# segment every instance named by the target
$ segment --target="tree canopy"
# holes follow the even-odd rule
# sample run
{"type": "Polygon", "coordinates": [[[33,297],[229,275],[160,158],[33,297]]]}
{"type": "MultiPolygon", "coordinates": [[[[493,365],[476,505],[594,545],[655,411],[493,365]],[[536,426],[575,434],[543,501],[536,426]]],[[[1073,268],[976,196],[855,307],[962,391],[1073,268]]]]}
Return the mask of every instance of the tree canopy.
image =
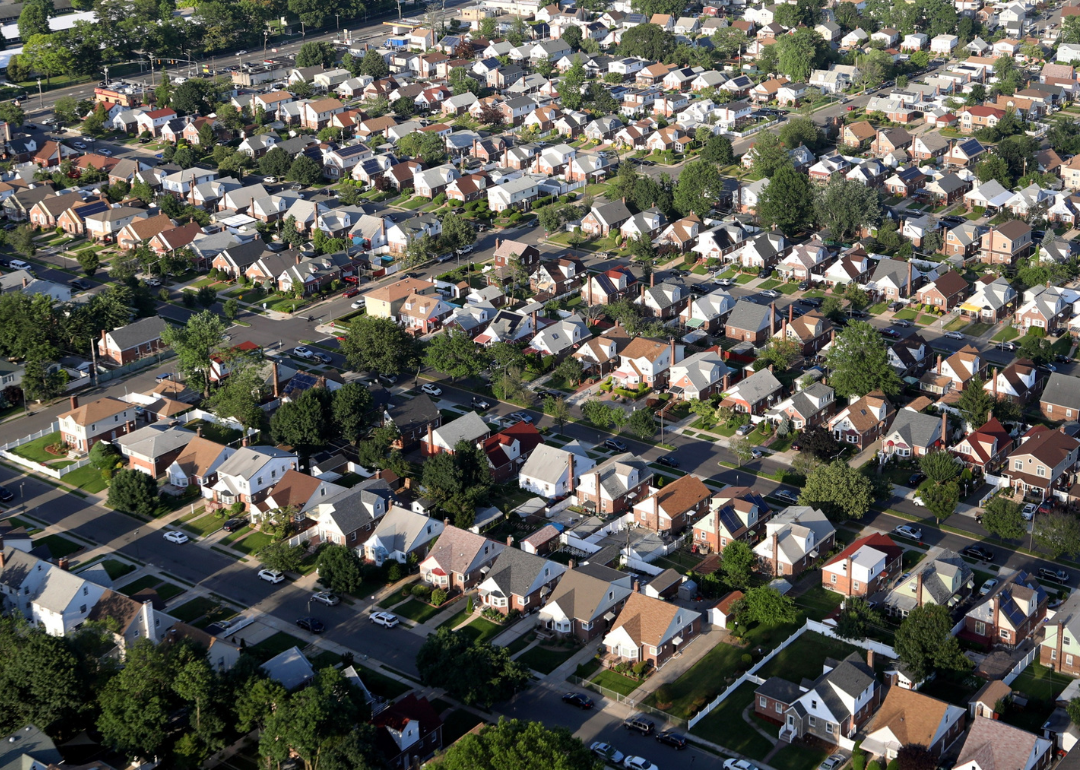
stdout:
{"type": "Polygon", "coordinates": [[[971,665],[960,649],[957,638],[952,635],[953,622],[946,607],[928,603],[911,610],[896,632],[894,646],[899,657],[911,670],[915,676],[921,679],[935,669],[966,671],[971,665]]]}
{"type": "Polygon", "coordinates": [[[888,396],[896,395],[902,389],[902,384],[896,372],[889,364],[886,345],[877,330],[868,322],[854,321],[837,335],[826,357],[827,363],[831,371],[830,383],[839,397],[861,397],[874,390],[880,390],[888,396]]]}
{"type": "Polygon", "coordinates": [[[440,766],[446,770],[598,770],[602,763],[568,729],[561,727],[549,728],[539,722],[500,719],[499,724],[486,726],[477,734],[466,734],[449,748],[441,759],[440,766]]]}
{"type": "Polygon", "coordinates": [[[819,466],[808,476],[799,497],[800,504],[820,509],[834,521],[846,519],[860,519],[868,512],[874,500],[874,485],[869,479],[842,459],[837,459],[830,463],[819,466]]]}
{"type": "Polygon", "coordinates": [[[416,664],[423,683],[428,686],[443,688],[451,695],[467,705],[489,706],[497,701],[504,700],[525,687],[529,680],[529,673],[523,666],[511,660],[508,649],[484,643],[473,643],[470,636],[443,626],[428,636],[417,655],[416,664]]]}

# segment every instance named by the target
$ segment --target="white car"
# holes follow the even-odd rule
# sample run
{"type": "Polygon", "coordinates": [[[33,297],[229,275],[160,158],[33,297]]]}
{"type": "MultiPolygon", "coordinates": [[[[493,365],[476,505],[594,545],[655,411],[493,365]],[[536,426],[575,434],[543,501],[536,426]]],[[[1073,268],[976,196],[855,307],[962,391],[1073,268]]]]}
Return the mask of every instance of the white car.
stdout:
{"type": "Polygon", "coordinates": [[[944,334],[944,337],[957,340],[963,340],[965,339],[964,335],[959,332],[951,331],[944,334]]]}
{"type": "Polygon", "coordinates": [[[428,395],[437,397],[442,395],[442,389],[431,383],[425,383],[421,388],[422,392],[428,395]]]}
{"type": "Polygon", "coordinates": [[[925,505],[924,501],[922,500],[921,496],[917,495],[912,498],[912,503],[918,507],[924,507],[925,505]]]}
{"type": "Polygon", "coordinates": [[[617,750],[609,744],[601,742],[593,742],[590,746],[590,750],[608,763],[615,764],[619,764],[623,761],[624,757],[623,753],[617,750]]]}
{"type": "Polygon", "coordinates": [[[1034,504],[1029,503],[1025,505],[1022,511],[1022,515],[1023,519],[1030,522],[1033,518],[1038,507],[1034,504]]]}
{"type": "Polygon", "coordinates": [[[263,569],[258,572],[259,579],[275,584],[279,583],[285,580],[285,577],[283,573],[275,570],[263,569]]]}
{"type": "Polygon", "coordinates": [[[464,255],[472,253],[474,249],[473,245],[469,244],[462,247],[456,250],[459,255],[464,255]]]}
{"type": "Polygon", "coordinates": [[[309,359],[313,358],[313,354],[311,350],[303,346],[298,346],[292,350],[292,354],[303,359],[309,359]]]}
{"type": "Polygon", "coordinates": [[[340,603],[340,598],[335,594],[325,591],[321,591],[313,594],[311,598],[312,600],[327,606],[335,606],[340,603]]]}
{"type": "Polygon", "coordinates": [[[629,770],[659,770],[659,768],[644,757],[636,756],[627,756],[623,762],[623,766],[629,770]]]}
{"type": "Polygon", "coordinates": [[[1000,580],[991,578],[985,581],[982,585],[979,590],[979,596],[984,596],[988,594],[994,587],[998,585],[999,581],[1000,580]]]}
{"type": "Polygon", "coordinates": [[[273,184],[277,182],[277,178],[272,176],[267,176],[269,177],[265,177],[263,181],[268,184],[273,184]]]}
{"type": "Polygon", "coordinates": [[[86,145],[84,143],[80,142],[73,142],[74,146],[78,149],[85,149],[86,145]]]}
{"type": "Polygon", "coordinates": [[[899,535],[917,540],[922,540],[922,533],[920,529],[907,525],[899,525],[893,530],[899,535]]]}
{"type": "Polygon", "coordinates": [[[15,270],[32,270],[32,265],[24,261],[20,260],[12,260],[8,263],[10,267],[15,270]]]}
{"type": "Polygon", "coordinates": [[[169,531],[164,534],[164,539],[172,543],[181,544],[188,542],[189,538],[186,534],[176,531],[169,531]]]}
{"type": "Polygon", "coordinates": [[[356,309],[363,309],[365,306],[365,300],[361,298],[351,303],[350,307],[355,310],[356,309]]]}
{"type": "Polygon", "coordinates": [[[758,768],[748,761],[743,759],[730,758],[725,761],[723,766],[725,770],[758,770],[758,768]]]}
{"type": "Polygon", "coordinates": [[[399,619],[393,614],[386,612],[375,612],[370,617],[370,621],[376,624],[381,625],[387,628],[392,628],[399,624],[399,619]]]}
{"type": "Polygon", "coordinates": [[[112,152],[111,150],[106,149],[102,149],[99,153],[107,157],[111,157],[113,153],[112,152]]]}
{"type": "Polygon", "coordinates": [[[771,290],[765,290],[760,292],[762,296],[770,298],[777,298],[781,295],[775,290],[769,289],[771,290]]]}

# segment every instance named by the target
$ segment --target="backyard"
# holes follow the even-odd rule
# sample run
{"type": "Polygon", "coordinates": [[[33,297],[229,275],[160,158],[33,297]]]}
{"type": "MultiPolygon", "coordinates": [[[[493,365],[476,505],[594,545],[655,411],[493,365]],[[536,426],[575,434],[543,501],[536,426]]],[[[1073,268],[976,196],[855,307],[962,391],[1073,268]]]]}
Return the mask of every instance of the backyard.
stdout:
{"type": "Polygon", "coordinates": [[[858,650],[854,645],[824,636],[815,632],[806,632],[790,645],[779,653],[756,673],[763,678],[778,677],[798,683],[805,677],[813,679],[823,673],[823,664],[827,658],[839,660],[858,650]]]}
{"type": "Polygon", "coordinates": [[[773,749],[773,743],[743,721],[742,712],[753,704],[755,691],[757,685],[747,682],[736,689],[694,727],[692,733],[755,760],[762,760],[773,749]]]}
{"type": "Polygon", "coordinates": [[[1015,693],[1027,699],[1025,708],[1019,708],[1012,704],[1008,706],[1002,719],[1012,725],[1038,734],[1041,728],[1056,706],[1056,699],[1072,679],[1036,662],[1032,662],[1014,681],[1011,686],[1015,693]]]}
{"type": "Polygon", "coordinates": [[[800,595],[795,598],[795,603],[804,610],[807,616],[815,620],[821,621],[841,605],[844,596],[818,585],[800,595]]]}

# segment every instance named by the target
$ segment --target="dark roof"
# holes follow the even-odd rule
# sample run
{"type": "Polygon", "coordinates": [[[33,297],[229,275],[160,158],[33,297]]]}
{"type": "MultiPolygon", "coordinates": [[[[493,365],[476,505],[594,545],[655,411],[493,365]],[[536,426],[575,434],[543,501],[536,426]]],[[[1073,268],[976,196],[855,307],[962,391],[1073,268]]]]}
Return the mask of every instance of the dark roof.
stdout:
{"type": "Polygon", "coordinates": [[[160,316],[152,316],[140,320],[134,323],[112,330],[110,335],[120,350],[126,350],[148,342],[160,339],[162,333],[168,325],[160,316]]]}
{"type": "Polygon", "coordinates": [[[800,687],[796,684],[788,681],[779,677],[769,677],[755,692],[755,694],[764,696],[788,705],[795,701],[802,693],[800,687]]]}
{"type": "Polygon", "coordinates": [[[421,394],[409,400],[391,407],[388,412],[390,418],[401,433],[407,432],[440,420],[441,414],[434,402],[425,394],[421,394]]]}
{"type": "Polygon", "coordinates": [[[231,246],[222,252],[226,256],[241,269],[248,267],[260,258],[265,250],[265,244],[261,238],[256,238],[250,241],[231,246]]]}
{"type": "Polygon", "coordinates": [[[1058,406],[1063,406],[1075,409],[1080,409],[1080,378],[1073,377],[1059,372],[1054,372],[1050,375],[1041,397],[1042,402],[1058,406]]]}
{"type": "Polygon", "coordinates": [[[507,547],[497,557],[488,574],[488,579],[494,580],[505,597],[514,595],[521,596],[527,595],[539,576],[547,569],[550,579],[554,577],[556,570],[548,560],[536,555],[527,553],[516,548],[507,547]]]}

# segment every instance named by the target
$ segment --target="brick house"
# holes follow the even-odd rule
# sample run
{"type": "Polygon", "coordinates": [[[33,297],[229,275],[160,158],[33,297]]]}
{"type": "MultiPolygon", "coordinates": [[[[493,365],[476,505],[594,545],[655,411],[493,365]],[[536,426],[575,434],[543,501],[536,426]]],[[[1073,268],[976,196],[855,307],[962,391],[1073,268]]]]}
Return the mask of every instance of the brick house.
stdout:
{"type": "Polygon", "coordinates": [[[1018,220],[1011,220],[991,229],[983,235],[981,241],[981,261],[987,264],[1006,264],[1011,265],[1021,258],[1027,257],[1033,249],[1032,228],[1025,222],[1018,220]]]}
{"type": "Polygon", "coordinates": [[[464,592],[479,584],[485,577],[484,569],[492,566],[499,555],[504,549],[505,545],[448,524],[426,558],[419,565],[421,579],[434,587],[453,592],[464,592]]]}
{"type": "Polygon", "coordinates": [[[830,551],[835,539],[835,530],[823,512],[808,506],[791,506],[776,514],[766,523],[764,537],[753,549],[760,566],[766,573],[775,577],[798,576],[812,565],[817,556],[830,551]]]}
{"type": "Polygon", "coordinates": [[[896,415],[896,410],[881,391],[872,391],[865,396],[850,404],[828,422],[828,429],[838,442],[857,446],[860,451],[866,449],[887,431],[896,415]]]}
{"type": "Polygon", "coordinates": [[[508,544],[496,559],[483,582],[478,587],[480,602],[485,608],[489,607],[505,616],[513,608],[524,614],[542,605],[545,598],[554,588],[566,569],[564,565],[512,547],[508,544]]]}
{"type": "Polygon", "coordinates": [[[698,477],[688,474],[656,490],[652,490],[652,494],[636,503],[633,508],[635,523],[644,528],[663,533],[678,534],[691,524],[696,517],[706,511],[712,492],[698,477]]]}
{"type": "Polygon", "coordinates": [[[463,442],[471,446],[475,446],[486,439],[491,435],[491,429],[483,419],[475,412],[469,412],[454,420],[437,427],[429,427],[428,433],[421,441],[421,454],[426,457],[441,453],[454,454],[459,443],[463,442]]]}
{"type": "Polygon", "coordinates": [[[578,505],[601,514],[621,513],[631,508],[633,500],[638,499],[649,490],[654,475],[647,463],[634,457],[631,453],[627,452],[611,457],[578,479],[575,490],[578,505]]]}
{"type": "Polygon", "coordinates": [[[119,366],[154,354],[166,348],[160,337],[168,324],[160,316],[150,316],[131,324],[108,331],[102,330],[102,339],[97,342],[98,354],[103,360],[108,360],[119,366]]]}
{"type": "Polygon", "coordinates": [[[783,392],[783,384],[767,369],[763,369],[732,386],[726,391],[726,395],[720,403],[722,407],[732,408],[735,412],[756,415],[763,414],[779,400],[783,392]]]}
{"type": "Polygon", "coordinates": [[[243,446],[218,468],[218,481],[212,488],[214,497],[211,509],[231,506],[239,502],[249,511],[266,498],[281,477],[291,470],[296,470],[298,461],[297,455],[276,447],[262,446],[257,447],[243,446]]]}
{"type": "MultiPolygon", "coordinates": [[[[429,759],[443,747],[442,722],[436,710],[426,697],[417,697],[415,693],[410,693],[373,716],[371,720],[376,729],[375,743],[390,768],[405,770],[429,759]]],[[[346,672],[353,671],[355,676],[355,669],[349,667],[346,672]]]]}
{"type": "Polygon", "coordinates": [[[895,759],[902,745],[917,744],[924,746],[937,758],[963,734],[967,713],[966,709],[926,696],[919,692],[898,687],[890,687],[881,706],[870,722],[864,729],[866,736],[862,743],[863,749],[890,761],[895,759]]]}
{"type": "Polygon", "coordinates": [[[701,631],[701,614],[672,603],[638,593],[632,593],[616,619],[612,628],[604,637],[603,644],[609,655],[631,662],[648,662],[658,669],[701,631]]]}
{"type": "Polygon", "coordinates": [[[634,388],[644,384],[655,389],[667,386],[669,371],[672,365],[682,361],[684,346],[676,343],[673,339],[667,343],[642,337],[636,337],[619,352],[620,364],[612,376],[621,386],[634,388]]]}
{"type": "Polygon", "coordinates": [[[1022,569],[1006,577],[1000,578],[998,583],[967,612],[964,618],[964,627],[959,634],[961,638],[987,647],[1003,645],[1011,649],[1033,636],[1040,627],[1047,612],[1048,594],[1035,578],[1022,569]]]}
{"type": "Polygon", "coordinates": [[[971,568],[957,552],[941,547],[931,547],[922,561],[910,572],[905,574],[886,595],[882,601],[883,609],[887,614],[899,617],[907,617],[912,610],[920,606],[933,605],[952,607],[967,599],[972,592],[974,575],[971,568]]]}
{"type": "Polygon", "coordinates": [[[1046,770],[1055,760],[1055,743],[1051,738],[1055,737],[1057,731],[1048,727],[1042,737],[1002,721],[995,712],[992,716],[979,716],[974,718],[959,754],[953,765],[956,770],[981,770],[988,765],[1008,756],[1008,762],[1018,770],[1046,770]],[[993,756],[994,760],[987,760],[988,756],[993,756]]]}
{"type": "Polygon", "coordinates": [[[1018,492],[1043,500],[1051,496],[1052,491],[1067,488],[1075,482],[1075,474],[1080,447],[1080,441],[1059,430],[1052,430],[1043,425],[1036,425],[1020,438],[1020,443],[1008,456],[1002,475],[1008,480],[1010,488],[1018,492]]]}
{"type": "Polygon", "coordinates": [[[822,567],[822,584],[825,588],[849,597],[868,597],[883,589],[892,578],[900,574],[903,549],[895,544],[887,535],[877,533],[857,539],[822,567]]]}
{"type": "Polygon", "coordinates": [[[1013,439],[1001,423],[995,418],[991,417],[985,424],[970,433],[955,445],[949,448],[950,452],[968,467],[980,470],[984,473],[996,473],[1004,462],[1013,445],[1013,439]]]}
{"type": "Polygon", "coordinates": [[[1063,373],[1054,372],[1049,375],[1040,398],[1040,411],[1045,418],[1052,421],[1074,420],[1080,416],[1080,379],[1063,373]]]}
{"type": "Polygon", "coordinates": [[[433,430],[442,424],[442,415],[435,403],[426,394],[422,394],[397,404],[390,405],[383,412],[382,427],[392,426],[398,431],[399,437],[393,442],[392,447],[404,451],[408,451],[415,447],[424,438],[429,436],[433,430]]]}
{"type": "Polygon", "coordinates": [[[495,483],[503,483],[512,479],[538,446],[543,445],[543,436],[535,426],[522,420],[484,439],[482,448],[492,469],[492,476],[495,483]]]}
{"type": "Polygon", "coordinates": [[[70,396],[70,410],[60,415],[58,419],[62,441],[79,453],[88,453],[95,442],[103,440],[111,442],[131,431],[135,424],[135,405],[109,397],[101,398],[80,407],[77,396],[70,396]]]}
{"type": "Polygon", "coordinates": [[[578,567],[572,559],[556,587],[539,613],[539,624],[561,637],[572,636],[584,645],[606,632],[633,592],[633,575],[600,565],[588,564],[578,567]]]}
{"type": "Polygon", "coordinates": [[[762,345],[768,337],[773,335],[780,320],[775,309],[775,305],[764,306],[745,300],[738,300],[732,310],[725,327],[725,336],[730,339],[750,342],[756,346],[762,345]]]}
{"type": "Polygon", "coordinates": [[[156,479],[163,474],[170,466],[185,450],[187,446],[196,436],[195,432],[158,423],[149,425],[121,436],[114,442],[127,461],[128,468],[141,471],[156,479]]]}
{"type": "Polygon", "coordinates": [[[931,283],[926,284],[916,291],[916,298],[917,302],[930,305],[943,310],[950,310],[962,301],[967,295],[970,287],[961,275],[954,270],[950,270],[931,283]]]}
{"type": "Polygon", "coordinates": [[[728,544],[735,540],[752,541],[756,539],[773,512],[762,496],[750,487],[729,487],[715,494],[710,500],[708,513],[693,524],[693,541],[699,551],[721,553],[728,544]]]}

